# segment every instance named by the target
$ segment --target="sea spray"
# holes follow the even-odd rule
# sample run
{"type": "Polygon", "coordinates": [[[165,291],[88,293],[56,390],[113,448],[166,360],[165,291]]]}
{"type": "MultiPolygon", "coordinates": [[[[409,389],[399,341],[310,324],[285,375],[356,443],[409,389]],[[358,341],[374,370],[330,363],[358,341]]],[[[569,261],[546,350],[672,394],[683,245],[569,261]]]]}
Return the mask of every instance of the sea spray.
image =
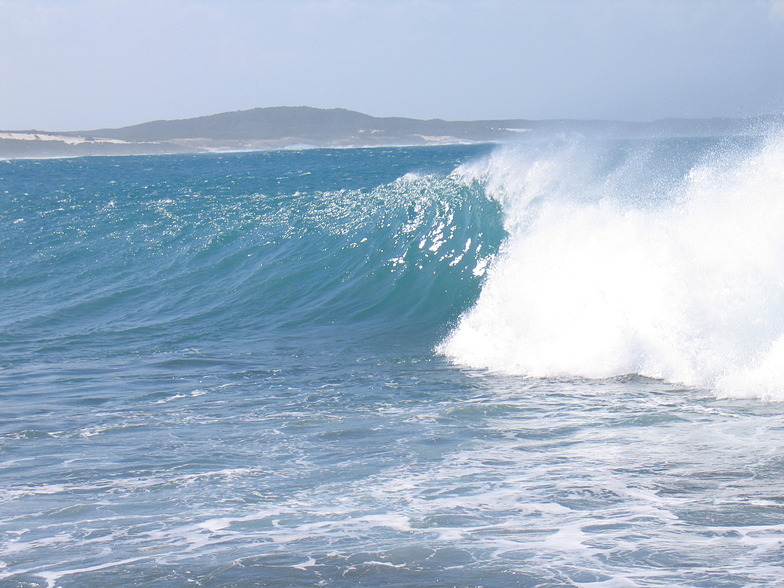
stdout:
{"type": "Polygon", "coordinates": [[[784,363],[777,360],[784,352],[784,138],[772,137],[760,144],[703,140],[703,145],[673,152],[682,143],[646,141],[633,148],[626,144],[621,158],[615,147],[586,141],[536,150],[502,149],[481,163],[468,164],[460,170],[467,179],[484,181],[489,196],[502,202],[509,236],[491,267],[476,305],[462,316],[457,327],[437,349],[462,365],[527,376],[601,378],[625,374],[636,374],[715,389],[719,394],[784,400],[784,363]]]}

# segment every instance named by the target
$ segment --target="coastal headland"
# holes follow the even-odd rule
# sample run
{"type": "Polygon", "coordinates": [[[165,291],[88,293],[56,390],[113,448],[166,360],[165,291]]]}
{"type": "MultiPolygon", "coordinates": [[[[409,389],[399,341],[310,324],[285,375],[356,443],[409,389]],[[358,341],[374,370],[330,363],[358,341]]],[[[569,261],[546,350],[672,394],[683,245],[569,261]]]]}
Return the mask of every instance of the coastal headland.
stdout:
{"type": "Polygon", "coordinates": [[[187,119],[154,121],[125,127],[77,131],[14,130],[0,131],[0,158],[65,157],[87,155],[119,155],[269,150],[277,149],[428,145],[509,141],[528,133],[598,133],[616,136],[705,136],[748,131],[776,123],[769,116],[750,119],[667,119],[650,122],[587,120],[536,120],[514,119],[467,121],[426,120],[397,117],[376,117],[345,109],[321,109],[302,106],[282,106],[229,112],[187,119]]]}

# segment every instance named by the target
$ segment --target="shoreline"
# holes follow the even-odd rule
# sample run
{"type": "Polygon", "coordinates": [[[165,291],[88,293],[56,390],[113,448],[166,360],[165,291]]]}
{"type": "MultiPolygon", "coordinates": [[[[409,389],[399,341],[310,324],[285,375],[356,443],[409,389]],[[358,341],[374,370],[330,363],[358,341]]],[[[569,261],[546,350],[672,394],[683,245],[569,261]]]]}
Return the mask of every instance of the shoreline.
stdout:
{"type": "Polygon", "coordinates": [[[7,162],[25,160],[39,160],[72,159],[90,157],[136,157],[159,156],[196,155],[213,155],[291,151],[328,150],[415,148],[424,148],[454,146],[459,145],[503,145],[511,141],[453,141],[455,142],[423,143],[399,143],[364,145],[309,145],[299,144],[281,147],[254,148],[242,149],[214,149],[124,153],[82,153],[47,155],[0,155],[0,161],[7,162]]]}

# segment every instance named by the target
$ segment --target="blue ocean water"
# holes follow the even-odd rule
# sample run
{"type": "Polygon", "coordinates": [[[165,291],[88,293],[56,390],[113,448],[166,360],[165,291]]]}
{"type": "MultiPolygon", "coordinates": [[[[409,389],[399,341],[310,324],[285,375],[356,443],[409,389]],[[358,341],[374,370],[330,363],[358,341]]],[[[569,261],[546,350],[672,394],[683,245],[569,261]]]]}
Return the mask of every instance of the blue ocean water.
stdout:
{"type": "Polygon", "coordinates": [[[771,137],[620,139],[532,139],[516,144],[0,161],[0,585],[25,587],[186,586],[741,586],[778,584],[784,571],[784,457],[784,140],[771,137]]]}

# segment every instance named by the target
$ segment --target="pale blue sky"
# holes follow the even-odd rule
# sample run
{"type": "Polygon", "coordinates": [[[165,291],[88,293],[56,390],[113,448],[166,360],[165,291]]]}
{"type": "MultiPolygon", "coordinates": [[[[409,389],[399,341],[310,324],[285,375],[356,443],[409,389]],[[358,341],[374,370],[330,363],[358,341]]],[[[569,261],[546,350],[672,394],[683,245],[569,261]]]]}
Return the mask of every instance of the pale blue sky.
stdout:
{"type": "Polygon", "coordinates": [[[130,0],[0,0],[0,129],[74,130],[126,125],[156,119],[181,118],[261,106],[294,105],[349,108],[379,116],[458,119],[519,118],[600,118],[646,120],[667,117],[747,116],[784,110],[784,0],[130,0]]]}

